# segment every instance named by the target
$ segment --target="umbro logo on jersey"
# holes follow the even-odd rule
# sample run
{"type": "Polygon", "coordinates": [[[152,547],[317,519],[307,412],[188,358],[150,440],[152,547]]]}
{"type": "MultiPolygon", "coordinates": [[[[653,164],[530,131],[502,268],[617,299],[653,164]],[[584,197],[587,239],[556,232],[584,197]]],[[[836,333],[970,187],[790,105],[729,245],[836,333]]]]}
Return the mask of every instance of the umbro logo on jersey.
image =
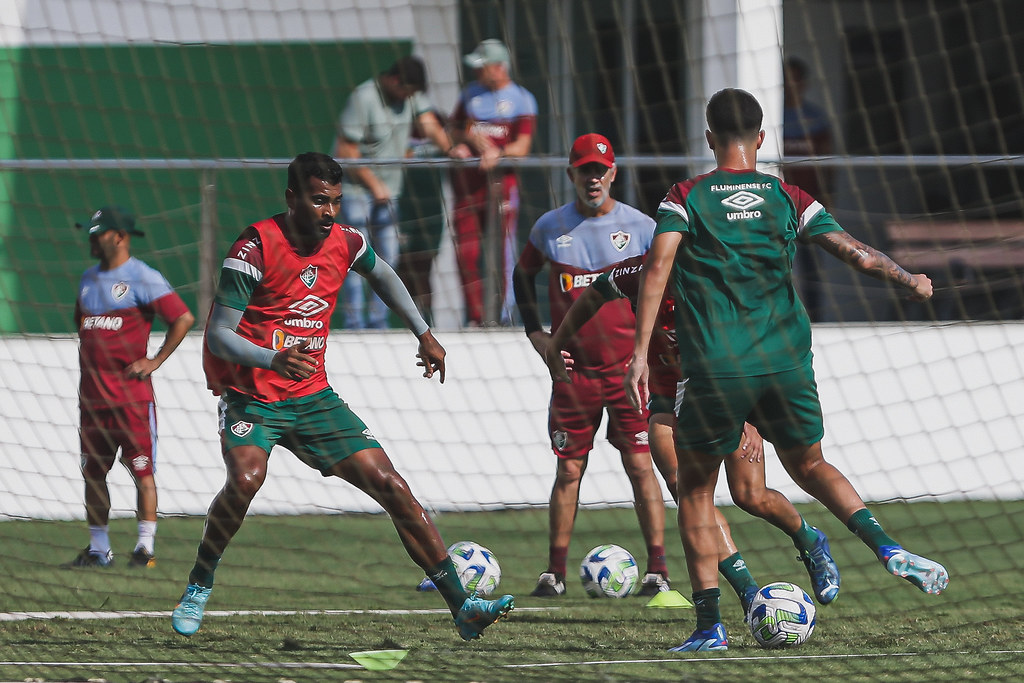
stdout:
{"type": "Polygon", "coordinates": [[[311,294],[301,300],[293,303],[288,307],[293,313],[303,317],[311,317],[320,313],[329,307],[328,302],[311,294]]]}
{"type": "Polygon", "coordinates": [[[765,199],[754,193],[745,190],[741,190],[720,201],[722,204],[730,208],[738,210],[748,210],[765,202],[765,199]]]}
{"type": "Polygon", "coordinates": [[[573,240],[572,236],[568,235],[560,235],[556,240],[556,247],[560,248],[571,247],[573,240]]]}
{"type": "Polygon", "coordinates": [[[737,220],[758,219],[762,217],[762,212],[758,210],[750,210],[766,201],[758,195],[748,191],[742,190],[731,195],[720,202],[725,206],[734,210],[726,213],[726,219],[732,221],[737,220]]]}
{"type": "Polygon", "coordinates": [[[115,301],[119,301],[127,295],[130,289],[129,285],[126,282],[122,281],[115,284],[111,287],[111,294],[115,301]]]}
{"type": "Polygon", "coordinates": [[[230,427],[230,431],[238,437],[244,437],[252,431],[253,427],[253,423],[238,421],[230,427]]]}
{"type": "Polygon", "coordinates": [[[375,441],[375,436],[374,436],[369,428],[365,428],[362,432],[363,436],[364,436],[369,439],[374,439],[375,441]]]}
{"type": "Polygon", "coordinates": [[[299,275],[300,279],[310,290],[314,285],[317,279],[318,270],[317,266],[309,265],[299,275]]]}
{"type": "Polygon", "coordinates": [[[614,248],[619,251],[623,251],[628,245],[631,238],[630,234],[620,230],[614,233],[611,233],[609,237],[614,248]]]}

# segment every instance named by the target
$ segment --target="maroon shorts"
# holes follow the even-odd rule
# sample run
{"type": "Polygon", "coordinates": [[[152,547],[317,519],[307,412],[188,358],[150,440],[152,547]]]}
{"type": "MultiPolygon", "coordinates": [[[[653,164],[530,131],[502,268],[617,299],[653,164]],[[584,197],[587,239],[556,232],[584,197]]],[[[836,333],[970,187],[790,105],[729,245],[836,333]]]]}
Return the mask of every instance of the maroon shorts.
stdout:
{"type": "Polygon", "coordinates": [[[548,423],[549,435],[554,453],[561,458],[581,458],[591,451],[605,409],[609,417],[607,435],[609,441],[619,452],[649,452],[647,412],[638,413],[627,402],[622,374],[606,374],[598,376],[587,376],[581,373],[572,373],[572,384],[557,381],[553,384],[548,423]]]}
{"type": "Polygon", "coordinates": [[[82,460],[81,465],[83,473],[88,476],[104,477],[113,465],[119,448],[123,464],[137,477],[151,476],[155,471],[156,445],[156,417],[155,404],[151,402],[121,406],[96,408],[82,407],[80,431],[82,460]]]}

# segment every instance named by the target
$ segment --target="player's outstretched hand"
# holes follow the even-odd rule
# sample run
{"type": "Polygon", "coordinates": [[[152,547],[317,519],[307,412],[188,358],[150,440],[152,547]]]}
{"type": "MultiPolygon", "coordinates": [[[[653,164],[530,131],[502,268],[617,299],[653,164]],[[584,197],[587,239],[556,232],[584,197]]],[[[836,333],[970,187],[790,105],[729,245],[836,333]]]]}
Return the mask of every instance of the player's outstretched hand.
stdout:
{"type": "Polygon", "coordinates": [[[760,462],[763,458],[763,438],[755,427],[749,423],[745,421],[743,428],[740,448],[743,458],[752,463],[760,462]]]}
{"type": "Polygon", "coordinates": [[[569,374],[574,364],[574,360],[568,351],[557,349],[553,343],[547,347],[544,356],[552,381],[570,383],[571,381],[569,374]]]}
{"type": "Polygon", "coordinates": [[[925,301],[932,297],[933,293],[933,289],[932,282],[929,277],[924,274],[914,274],[915,285],[909,298],[911,301],[920,302],[925,301]]]}
{"type": "Polygon", "coordinates": [[[279,351],[274,357],[271,364],[271,369],[287,379],[298,381],[309,378],[316,370],[318,362],[315,358],[305,353],[310,343],[305,339],[299,343],[279,351]]]}
{"type": "Polygon", "coordinates": [[[429,329],[419,336],[419,347],[416,355],[419,360],[416,365],[424,368],[423,376],[431,379],[436,371],[439,375],[440,383],[444,384],[445,376],[445,357],[446,353],[429,329]]]}
{"type": "Polygon", "coordinates": [[[126,367],[123,373],[126,378],[131,379],[144,380],[151,376],[156,369],[160,367],[161,363],[157,360],[144,357],[133,362],[126,367]]]}
{"type": "Polygon", "coordinates": [[[642,413],[649,399],[648,384],[648,367],[645,358],[633,356],[628,366],[623,380],[628,402],[636,410],[642,413]]]}

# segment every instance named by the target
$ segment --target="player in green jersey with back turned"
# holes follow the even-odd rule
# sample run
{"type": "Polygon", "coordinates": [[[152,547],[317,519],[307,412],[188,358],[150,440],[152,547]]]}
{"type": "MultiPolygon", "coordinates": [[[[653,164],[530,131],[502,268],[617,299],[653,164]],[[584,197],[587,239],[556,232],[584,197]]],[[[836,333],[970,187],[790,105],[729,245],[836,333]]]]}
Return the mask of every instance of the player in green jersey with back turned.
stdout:
{"type": "Polygon", "coordinates": [[[798,485],[821,502],[871,548],[889,572],[907,579],[926,593],[938,594],[950,580],[944,566],[907,551],[884,532],[846,477],[822,457],[823,420],[812,365],[810,320],[793,287],[792,264],[797,242],[814,243],[860,272],[907,289],[912,300],[923,301],[932,295],[932,282],[924,274],[911,274],[882,253],[848,235],[815,199],[796,187],[756,170],[757,152],[764,140],[761,107],[752,95],[736,88],[717,92],[707,104],[707,140],[717,162],[716,170],[674,185],[659,207],[655,236],[646,261],[638,303],[634,350],[625,381],[629,397],[637,409],[647,401],[648,347],[667,284],[676,303],[676,326],[683,376],[689,377],[677,414],[679,524],[697,616],[697,630],[674,651],[727,650],[727,638],[719,612],[717,523],[714,514],[714,491],[722,459],[738,447],[745,419],[773,444],[784,467],[798,485]]]}

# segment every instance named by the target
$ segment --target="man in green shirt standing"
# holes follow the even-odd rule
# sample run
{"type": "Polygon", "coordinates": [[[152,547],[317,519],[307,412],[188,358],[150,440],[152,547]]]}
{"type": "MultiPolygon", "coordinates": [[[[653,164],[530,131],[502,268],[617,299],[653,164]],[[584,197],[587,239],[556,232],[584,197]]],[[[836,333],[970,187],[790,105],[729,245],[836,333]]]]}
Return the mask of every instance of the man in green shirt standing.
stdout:
{"type": "MultiPolygon", "coordinates": [[[[427,90],[426,69],[419,57],[402,57],[387,71],[360,84],[350,95],[339,117],[333,153],[337,159],[400,159],[408,156],[410,136],[415,126],[418,135],[431,141],[442,154],[450,154],[452,145],[446,132],[425,94],[427,90]]],[[[403,190],[404,170],[400,165],[375,166],[350,163],[345,166],[348,179],[342,203],[342,223],[359,228],[377,254],[393,267],[397,267],[400,254],[398,199],[403,190]]],[[[364,301],[364,279],[357,277],[348,279],[343,290],[344,325],[347,329],[388,328],[388,308],[375,293],[369,293],[369,302],[364,301]]]]}
{"type": "Polygon", "coordinates": [[[667,284],[676,302],[676,326],[683,376],[689,378],[677,410],[679,524],[697,615],[697,630],[673,651],[725,650],[729,646],[719,613],[718,550],[713,498],[720,464],[739,444],[745,419],[774,445],[781,462],[796,483],[821,502],[871,548],[887,570],[910,581],[926,593],[937,594],[946,588],[950,576],[942,565],[907,551],[883,531],[845,475],[822,458],[823,421],[812,365],[810,320],[793,287],[792,264],[797,242],[816,244],[858,271],[906,289],[913,300],[922,301],[932,296],[932,281],[924,274],[911,274],[882,253],[850,236],[816,200],[799,188],[756,170],[757,152],[764,140],[761,107],[752,95],[736,88],[717,92],[707,104],[707,141],[716,158],[717,169],[674,185],[658,208],[656,233],[646,261],[638,305],[635,345],[626,379],[627,395],[638,410],[647,400],[648,346],[667,284]]]}

